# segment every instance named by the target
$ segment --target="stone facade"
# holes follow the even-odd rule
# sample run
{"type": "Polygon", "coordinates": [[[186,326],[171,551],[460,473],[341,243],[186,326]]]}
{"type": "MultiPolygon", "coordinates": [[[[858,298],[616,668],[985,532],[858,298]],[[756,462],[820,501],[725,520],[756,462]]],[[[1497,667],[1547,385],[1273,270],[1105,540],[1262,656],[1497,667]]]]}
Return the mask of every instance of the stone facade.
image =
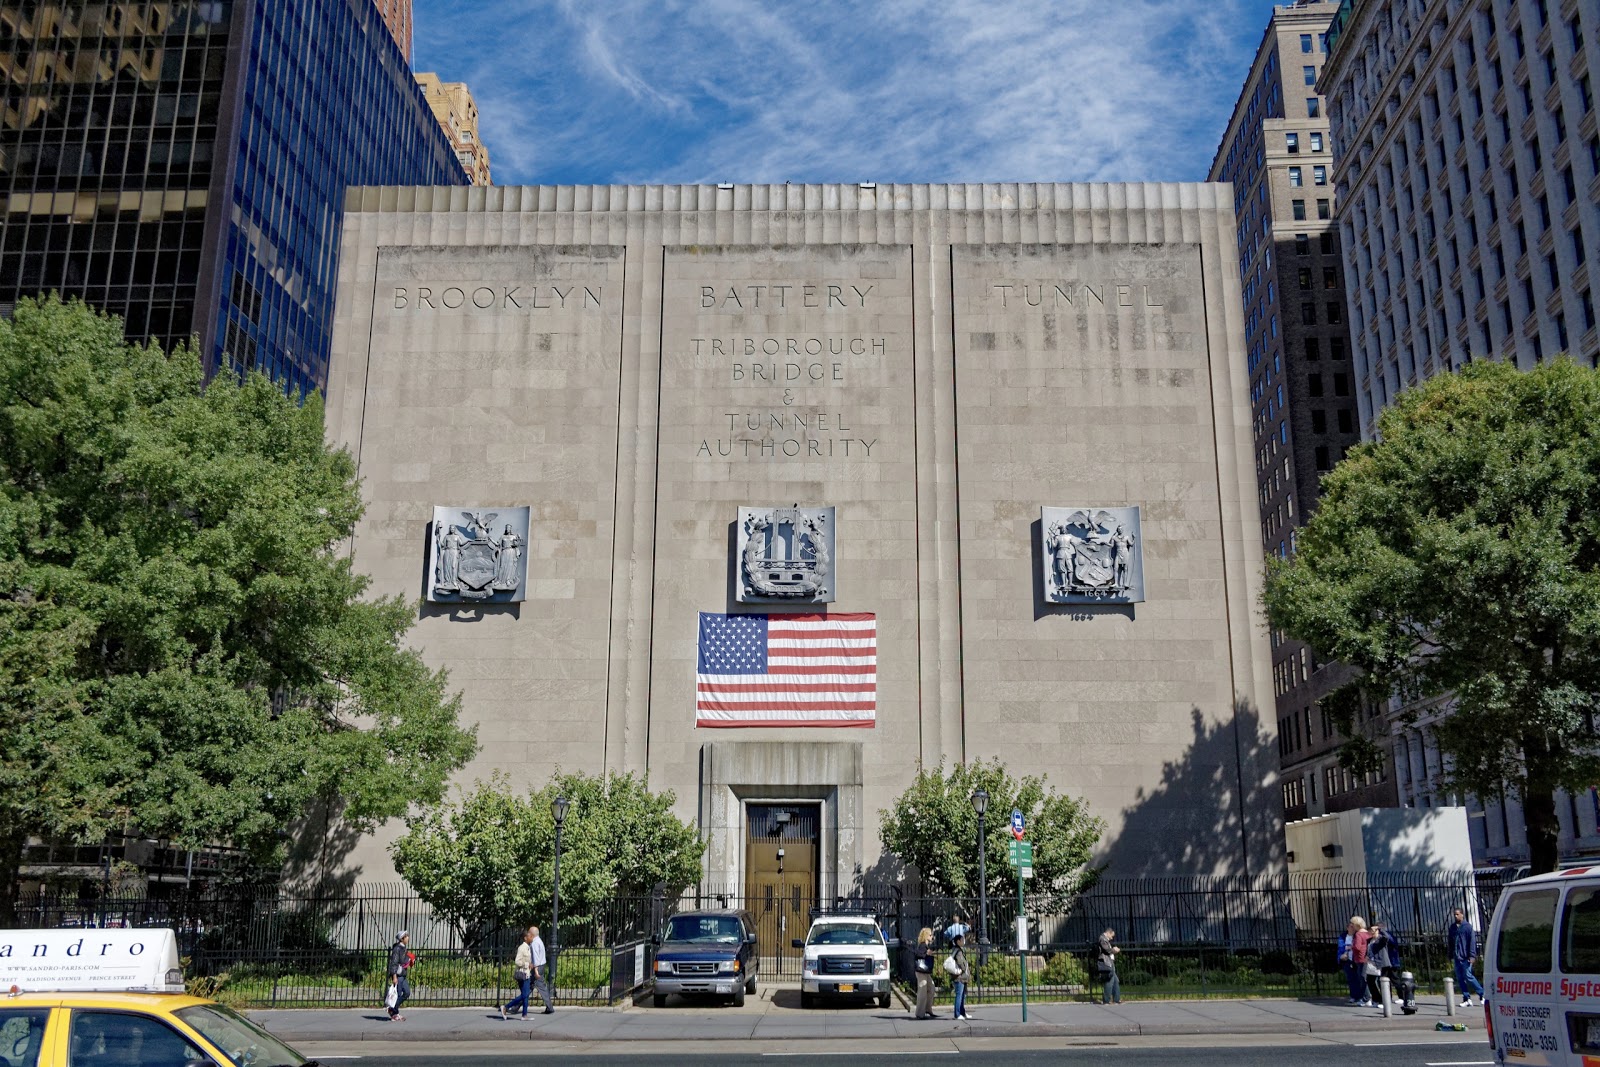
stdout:
{"type": "MultiPolygon", "coordinates": [[[[1258,608],[1261,560],[1231,192],[1225,185],[1016,185],[373,188],[352,190],[347,206],[328,411],[330,438],[355,454],[370,506],[351,548],[377,592],[420,599],[433,506],[532,507],[525,602],[498,606],[424,605],[412,639],[432,663],[449,668],[484,747],[463,782],[501,769],[519,783],[541,784],[555,768],[645,771],[707,835],[709,878],[730,883],[744,877],[745,803],[820,803],[822,893],[894,873],[878,846],[877,816],[923,767],[991,756],[1082,796],[1109,823],[1101,854],[1112,874],[1263,873],[1282,864],[1268,647],[1258,608]],[[740,506],[835,507],[837,594],[828,611],[877,615],[877,718],[871,729],[695,727],[697,613],[735,611],[732,558],[740,506]],[[1038,584],[1041,506],[1140,507],[1144,602],[1047,605],[1038,584]]],[[[367,878],[389,873],[382,833],[347,858],[367,878]]]]}

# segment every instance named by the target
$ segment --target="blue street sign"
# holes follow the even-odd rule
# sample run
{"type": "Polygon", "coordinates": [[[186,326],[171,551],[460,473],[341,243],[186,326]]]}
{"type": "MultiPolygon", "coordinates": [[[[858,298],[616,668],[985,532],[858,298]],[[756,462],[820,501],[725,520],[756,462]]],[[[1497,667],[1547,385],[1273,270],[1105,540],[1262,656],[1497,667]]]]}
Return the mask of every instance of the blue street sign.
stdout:
{"type": "Polygon", "coordinates": [[[1018,809],[1014,809],[1011,814],[1010,824],[1012,832],[1016,839],[1021,840],[1025,834],[1025,820],[1022,812],[1018,809]]]}

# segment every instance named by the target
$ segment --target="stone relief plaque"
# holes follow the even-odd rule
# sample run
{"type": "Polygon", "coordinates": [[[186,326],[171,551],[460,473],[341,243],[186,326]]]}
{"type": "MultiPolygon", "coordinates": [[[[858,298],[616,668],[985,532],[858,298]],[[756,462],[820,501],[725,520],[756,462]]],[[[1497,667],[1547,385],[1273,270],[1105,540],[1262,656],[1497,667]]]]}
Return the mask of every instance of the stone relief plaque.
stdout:
{"type": "Polygon", "coordinates": [[[1123,604],[1144,602],[1140,508],[1124,507],[1041,508],[1041,583],[1046,602],[1069,604],[1123,604]]]}
{"type": "Polygon", "coordinates": [[[528,545],[531,519],[531,507],[503,507],[435,506],[432,527],[426,600],[441,603],[498,603],[519,602],[525,599],[528,545]]]}
{"type": "Polygon", "coordinates": [[[831,507],[743,507],[739,509],[736,569],[736,600],[741,603],[804,605],[831,603],[835,601],[835,509],[831,507]]]}

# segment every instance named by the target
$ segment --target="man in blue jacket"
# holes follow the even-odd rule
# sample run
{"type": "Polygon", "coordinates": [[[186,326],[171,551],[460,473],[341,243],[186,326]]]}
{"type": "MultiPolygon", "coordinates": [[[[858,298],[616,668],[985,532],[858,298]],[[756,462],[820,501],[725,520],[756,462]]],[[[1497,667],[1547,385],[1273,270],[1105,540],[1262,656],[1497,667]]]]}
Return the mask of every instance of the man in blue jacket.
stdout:
{"type": "Polygon", "coordinates": [[[1447,941],[1453,962],[1456,984],[1462,998],[1462,1006],[1471,1006],[1471,995],[1477,996],[1481,1005],[1484,991],[1473,971],[1473,965],[1478,953],[1478,945],[1475,929],[1465,918],[1463,909],[1457,907],[1447,933],[1447,941]]]}

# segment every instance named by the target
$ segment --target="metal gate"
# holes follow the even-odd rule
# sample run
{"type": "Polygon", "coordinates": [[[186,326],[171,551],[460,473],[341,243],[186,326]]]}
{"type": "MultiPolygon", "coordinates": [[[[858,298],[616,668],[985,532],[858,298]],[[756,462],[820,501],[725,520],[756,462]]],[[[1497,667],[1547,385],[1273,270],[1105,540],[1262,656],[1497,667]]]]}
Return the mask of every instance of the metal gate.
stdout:
{"type": "Polygon", "coordinates": [[[809,930],[811,909],[816,902],[820,869],[820,805],[754,803],[746,805],[747,833],[745,905],[756,920],[762,974],[770,978],[800,976],[803,953],[791,945],[793,938],[803,938],[809,930]]]}

